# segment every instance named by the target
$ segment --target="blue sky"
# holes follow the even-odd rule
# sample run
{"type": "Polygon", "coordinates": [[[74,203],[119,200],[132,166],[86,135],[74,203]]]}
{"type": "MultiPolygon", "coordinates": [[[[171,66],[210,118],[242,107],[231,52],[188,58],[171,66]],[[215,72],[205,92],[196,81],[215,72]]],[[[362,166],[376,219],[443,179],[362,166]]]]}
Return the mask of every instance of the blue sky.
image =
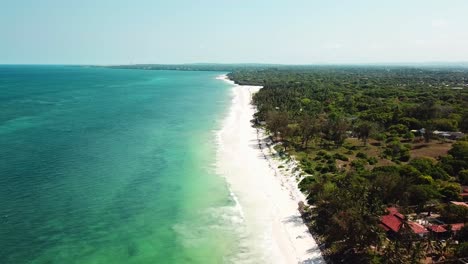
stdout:
{"type": "Polygon", "coordinates": [[[78,1],[58,0],[0,0],[0,64],[20,63],[57,64],[118,64],[141,63],[181,63],[204,62],[233,63],[245,62],[299,64],[334,63],[361,63],[457,61],[468,61],[468,0],[393,0],[389,1],[363,0],[346,1],[342,0],[249,0],[190,0],[128,0],[82,0],[78,1]]]}

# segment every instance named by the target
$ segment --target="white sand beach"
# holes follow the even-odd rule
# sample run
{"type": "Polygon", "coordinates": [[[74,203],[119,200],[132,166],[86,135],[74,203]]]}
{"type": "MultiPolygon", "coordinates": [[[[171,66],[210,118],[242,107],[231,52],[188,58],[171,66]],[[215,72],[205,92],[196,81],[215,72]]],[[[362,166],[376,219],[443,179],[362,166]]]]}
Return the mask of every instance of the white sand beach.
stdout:
{"type": "MultiPolygon", "coordinates": [[[[224,121],[222,129],[218,134],[219,138],[218,165],[219,173],[225,176],[231,190],[238,202],[243,218],[242,226],[245,237],[239,242],[244,247],[257,249],[255,255],[246,254],[239,262],[246,263],[258,263],[259,259],[262,263],[325,263],[316,243],[303,222],[298,211],[298,202],[304,200],[304,196],[298,189],[295,177],[299,174],[290,172],[295,162],[285,164],[286,169],[278,169],[278,165],[283,163],[273,157],[266,144],[267,138],[264,133],[252,127],[251,120],[255,111],[251,103],[251,95],[261,88],[257,86],[241,86],[233,84],[232,93],[232,103],[228,115],[224,121]]],[[[225,75],[218,78],[229,81],[225,75]]]]}

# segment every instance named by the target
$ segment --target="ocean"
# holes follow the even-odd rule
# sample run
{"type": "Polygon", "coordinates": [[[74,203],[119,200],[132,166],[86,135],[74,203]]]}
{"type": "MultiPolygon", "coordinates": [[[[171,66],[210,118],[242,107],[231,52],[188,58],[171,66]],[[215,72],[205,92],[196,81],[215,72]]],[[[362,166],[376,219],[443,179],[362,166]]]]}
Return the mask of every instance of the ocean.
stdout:
{"type": "Polygon", "coordinates": [[[216,173],[216,132],[220,127],[230,102],[230,85],[215,78],[224,73],[214,72],[152,71],[63,66],[4,66],[0,67],[0,263],[221,263],[228,262],[241,249],[237,248],[238,234],[235,227],[236,206],[223,177],[216,173]]]}

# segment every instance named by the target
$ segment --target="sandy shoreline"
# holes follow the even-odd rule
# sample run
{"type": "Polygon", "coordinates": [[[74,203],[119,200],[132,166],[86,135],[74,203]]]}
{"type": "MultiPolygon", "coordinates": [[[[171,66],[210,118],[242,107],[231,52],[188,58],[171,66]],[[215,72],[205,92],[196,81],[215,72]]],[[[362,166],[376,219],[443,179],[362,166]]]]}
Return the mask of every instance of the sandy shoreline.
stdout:
{"type": "Polygon", "coordinates": [[[250,249],[239,255],[236,263],[325,263],[316,243],[303,222],[297,209],[299,201],[303,201],[304,197],[297,187],[296,178],[299,174],[294,172],[296,166],[294,161],[285,162],[276,158],[273,150],[268,147],[268,138],[263,132],[252,127],[250,122],[256,109],[251,104],[251,95],[259,90],[260,86],[243,86],[235,85],[224,76],[217,77],[232,84],[232,102],[229,112],[218,135],[219,146],[218,155],[218,172],[225,177],[233,194],[239,205],[243,219],[241,226],[244,237],[240,243],[241,247],[250,249]],[[285,169],[278,169],[279,164],[284,165],[285,169]]]}

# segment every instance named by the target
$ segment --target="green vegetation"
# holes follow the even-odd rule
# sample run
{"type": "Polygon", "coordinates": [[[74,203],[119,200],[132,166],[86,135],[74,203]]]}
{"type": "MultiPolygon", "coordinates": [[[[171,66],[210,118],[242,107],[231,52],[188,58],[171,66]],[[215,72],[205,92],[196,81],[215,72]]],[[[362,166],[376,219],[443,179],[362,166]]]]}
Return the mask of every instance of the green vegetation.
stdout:
{"type": "Polygon", "coordinates": [[[298,157],[304,172],[308,174],[299,184],[299,188],[308,195],[308,203],[315,206],[300,208],[305,220],[326,248],[325,253],[330,262],[361,263],[414,263],[429,255],[429,247],[433,258],[446,258],[467,257],[467,242],[458,245],[436,239],[424,240],[408,235],[388,240],[383,229],[378,226],[380,217],[385,214],[385,206],[396,205],[407,213],[432,212],[440,215],[439,219],[451,223],[463,223],[468,221],[467,209],[457,205],[449,205],[448,201],[461,201],[461,184],[468,184],[468,141],[459,133],[448,132],[468,132],[468,71],[456,69],[424,69],[405,67],[309,67],[311,68],[251,69],[234,71],[228,76],[238,83],[265,86],[252,99],[257,108],[256,120],[271,132],[274,141],[281,141],[285,151],[298,157]],[[447,132],[441,135],[437,130],[447,132]]]}

